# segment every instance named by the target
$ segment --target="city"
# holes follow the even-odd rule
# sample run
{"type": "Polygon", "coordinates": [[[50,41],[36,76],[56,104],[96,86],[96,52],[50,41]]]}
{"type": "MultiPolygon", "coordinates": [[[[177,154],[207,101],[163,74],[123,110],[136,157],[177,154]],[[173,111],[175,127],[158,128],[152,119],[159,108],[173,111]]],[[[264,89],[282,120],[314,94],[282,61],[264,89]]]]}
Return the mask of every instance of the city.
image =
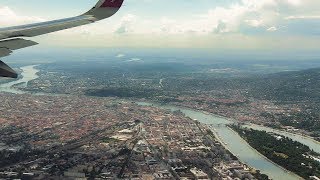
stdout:
{"type": "Polygon", "coordinates": [[[35,179],[54,178],[92,178],[109,179],[119,178],[142,179],[210,179],[214,178],[225,179],[245,178],[252,179],[262,176],[253,169],[243,164],[220,144],[208,127],[184,116],[181,112],[171,112],[152,107],[145,107],[129,102],[120,102],[115,98],[98,98],[63,96],[6,95],[2,93],[1,98],[6,102],[1,104],[1,109],[11,109],[2,113],[1,124],[1,151],[0,178],[31,178],[35,179]]]}

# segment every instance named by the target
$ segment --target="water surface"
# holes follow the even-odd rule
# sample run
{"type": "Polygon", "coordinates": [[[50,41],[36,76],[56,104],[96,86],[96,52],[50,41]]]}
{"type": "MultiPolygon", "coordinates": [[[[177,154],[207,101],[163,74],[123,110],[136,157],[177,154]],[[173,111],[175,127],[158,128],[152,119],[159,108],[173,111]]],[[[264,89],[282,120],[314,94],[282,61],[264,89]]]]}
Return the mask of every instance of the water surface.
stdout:
{"type": "Polygon", "coordinates": [[[17,94],[24,94],[28,92],[22,91],[14,87],[14,86],[17,85],[20,87],[27,87],[28,82],[32,80],[37,79],[39,76],[36,74],[40,71],[34,67],[38,66],[36,65],[29,65],[31,66],[26,66],[19,68],[22,70],[21,77],[20,79],[11,81],[11,82],[0,84],[0,92],[3,92],[17,94]]]}

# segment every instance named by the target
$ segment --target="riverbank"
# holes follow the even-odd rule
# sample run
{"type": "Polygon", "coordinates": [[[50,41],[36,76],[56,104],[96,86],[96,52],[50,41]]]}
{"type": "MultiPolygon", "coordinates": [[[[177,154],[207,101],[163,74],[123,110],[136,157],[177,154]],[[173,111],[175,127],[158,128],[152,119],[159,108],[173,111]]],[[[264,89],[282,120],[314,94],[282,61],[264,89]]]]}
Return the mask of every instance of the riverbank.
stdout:
{"type": "MultiPolygon", "coordinates": [[[[258,154],[259,154],[263,157],[268,161],[276,166],[277,166],[285,171],[290,174],[297,177],[299,179],[305,179],[301,177],[293,172],[288,170],[285,168],[274,162],[270,159],[265,156],[266,155],[261,154],[258,150],[254,148],[246,141],[242,138],[242,142],[248,144],[249,147],[258,154]]],[[[229,127],[228,127],[231,131],[237,134],[239,134],[236,131],[229,127]]]]}
{"type": "Polygon", "coordinates": [[[285,133],[290,134],[294,136],[300,136],[305,138],[311,140],[320,145],[320,142],[316,140],[312,137],[301,133],[295,133],[283,130],[271,128],[266,126],[256,124],[252,123],[248,123],[246,124],[245,125],[245,126],[249,125],[249,127],[251,126],[255,126],[268,129],[272,129],[272,130],[277,132],[280,133],[285,133]]]}
{"type": "Polygon", "coordinates": [[[319,142],[315,140],[311,137],[299,134],[291,133],[292,132],[283,131],[276,129],[271,128],[264,126],[254,124],[250,123],[245,125],[244,126],[244,127],[251,128],[256,130],[260,130],[268,132],[272,132],[283,136],[288,137],[303,144],[308,146],[311,149],[318,153],[320,153],[320,142],[319,142]]]}
{"type": "Polygon", "coordinates": [[[230,127],[240,135],[244,139],[254,148],[259,152],[272,161],[288,170],[297,174],[302,177],[307,179],[311,176],[319,176],[319,165],[317,161],[313,160],[307,156],[314,154],[307,146],[288,138],[279,138],[279,136],[265,131],[256,130],[237,125],[231,125],[230,127]]]}
{"type": "Polygon", "coordinates": [[[216,130],[214,130],[214,127],[209,126],[210,131],[212,132],[215,137],[216,140],[228,151],[229,151],[229,153],[236,157],[238,160],[239,161],[247,166],[248,166],[248,168],[251,170],[249,171],[254,171],[254,172],[258,170],[256,169],[255,168],[250,166],[245,162],[243,162],[241,161],[239,156],[237,154],[233,154],[229,148],[225,144],[223,141],[216,132],[216,130]]]}
{"type": "Polygon", "coordinates": [[[20,68],[22,72],[20,78],[16,80],[1,84],[0,85],[0,92],[3,92],[15,94],[25,94],[29,92],[22,91],[14,87],[17,85],[26,87],[28,83],[29,82],[38,78],[39,76],[37,75],[40,70],[39,70],[35,68],[39,65],[32,65],[28,66],[25,66],[20,68]]]}

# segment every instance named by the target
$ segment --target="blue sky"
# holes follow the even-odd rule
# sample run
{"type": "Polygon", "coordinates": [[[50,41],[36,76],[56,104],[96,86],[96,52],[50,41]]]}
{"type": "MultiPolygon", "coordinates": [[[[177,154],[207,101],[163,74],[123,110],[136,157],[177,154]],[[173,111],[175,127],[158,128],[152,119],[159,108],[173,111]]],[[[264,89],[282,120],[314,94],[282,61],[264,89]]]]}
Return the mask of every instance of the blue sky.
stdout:
{"type": "MultiPolygon", "coordinates": [[[[187,48],[204,48],[218,50],[234,49],[261,50],[290,50],[303,49],[316,51],[320,45],[319,41],[320,29],[320,0],[173,0],[125,0],[124,7],[116,15],[111,18],[95,24],[36,38],[40,43],[47,45],[72,46],[123,47],[158,47],[187,48]]],[[[1,0],[0,5],[0,26],[8,26],[55,19],[74,16],[83,13],[95,4],[97,0],[29,0],[23,3],[19,0],[1,0]]]]}

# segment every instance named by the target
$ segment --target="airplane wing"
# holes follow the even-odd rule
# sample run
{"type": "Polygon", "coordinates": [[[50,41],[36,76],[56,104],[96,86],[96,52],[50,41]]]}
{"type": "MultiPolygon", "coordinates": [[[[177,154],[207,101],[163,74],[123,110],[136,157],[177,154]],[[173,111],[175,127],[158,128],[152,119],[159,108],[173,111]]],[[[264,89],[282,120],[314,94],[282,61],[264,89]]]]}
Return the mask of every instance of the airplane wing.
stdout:
{"type": "MultiPolygon", "coordinates": [[[[51,21],[32,24],[19,26],[15,26],[6,28],[0,28],[0,57],[8,56],[15,50],[39,44],[33,41],[24,39],[23,37],[32,37],[49,33],[67,29],[88,24],[110,17],[118,11],[122,5],[124,0],[99,0],[97,4],[91,9],[87,12],[79,16],[63,19],[51,21]]],[[[6,77],[17,78],[18,76],[14,70],[0,60],[0,77],[6,77]]]]}

